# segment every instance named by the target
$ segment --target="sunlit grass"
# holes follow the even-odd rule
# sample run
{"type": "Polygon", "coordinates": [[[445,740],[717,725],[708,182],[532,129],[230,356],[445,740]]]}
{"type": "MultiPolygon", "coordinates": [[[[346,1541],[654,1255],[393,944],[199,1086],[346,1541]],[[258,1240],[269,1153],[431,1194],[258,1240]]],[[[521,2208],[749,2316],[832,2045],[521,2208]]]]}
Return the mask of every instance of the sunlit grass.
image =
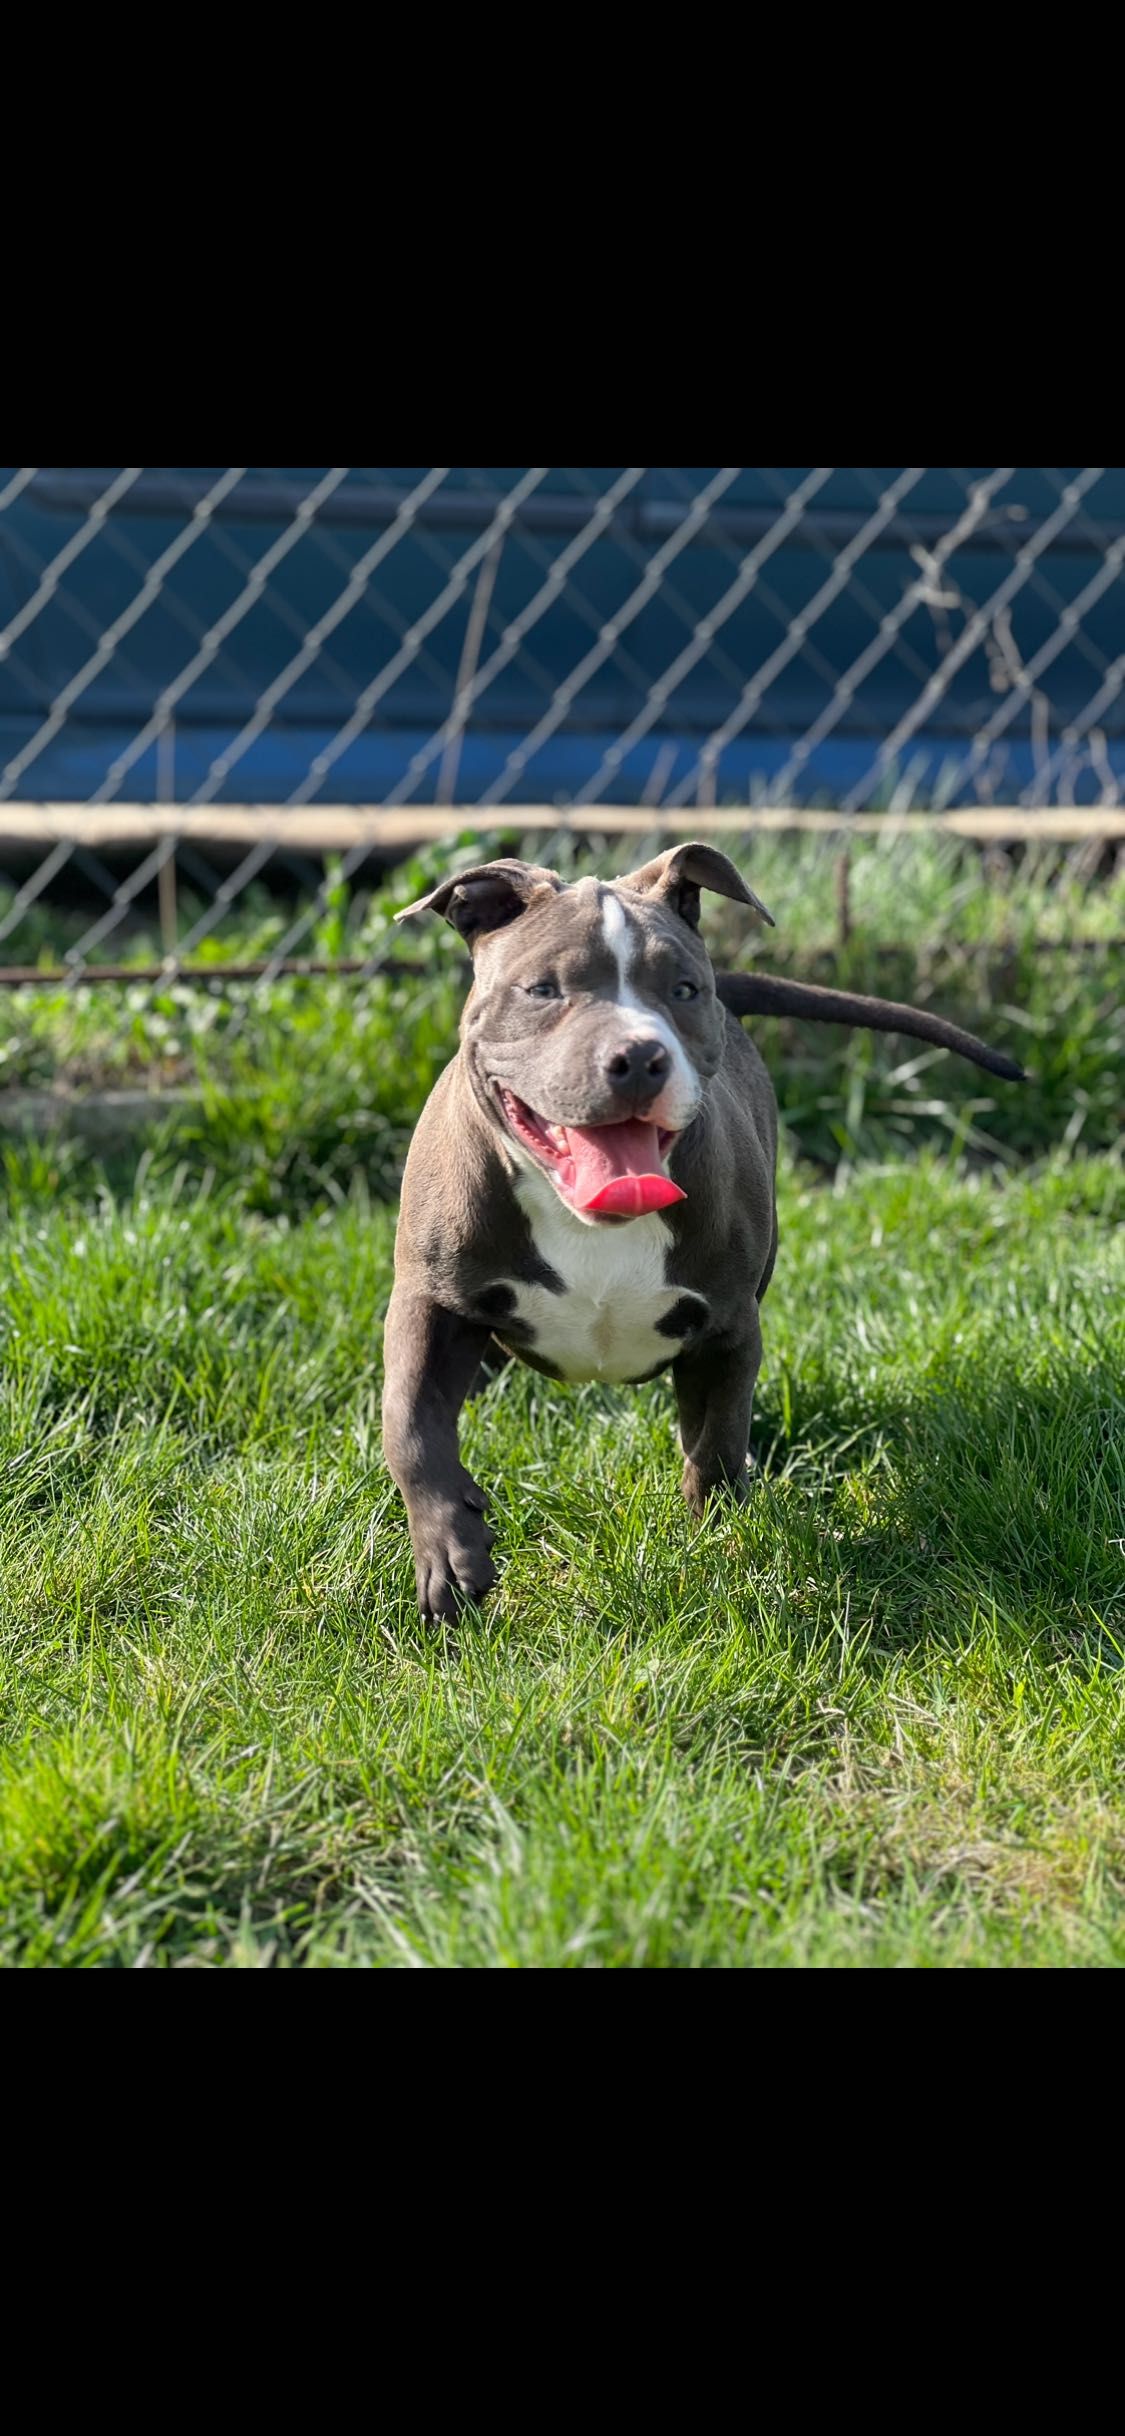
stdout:
{"type": "Polygon", "coordinates": [[[0,1265],[4,1392],[0,1407],[0,1955],[47,1965],[573,1966],[1100,1964],[1125,1959],[1125,1673],[1125,1181],[1111,1159],[1058,1159],[1024,1175],[966,1174],[937,1159],[854,1168],[835,1191],[787,1165],[755,1437],[762,1473],[749,1506],[699,1533],[680,1508],[669,1388],[563,1390],[525,1369],[506,1372],[469,1411],[468,1458],[493,1494],[503,1581],[485,1611],[436,1636],[416,1619],[404,1517],[378,1458],[379,1338],[390,1278],[393,1211],[357,1189],[286,1211],[255,1209],[254,1163],[205,1189],[169,1155],[117,1199],[38,1155],[9,1151],[0,1265]]]}

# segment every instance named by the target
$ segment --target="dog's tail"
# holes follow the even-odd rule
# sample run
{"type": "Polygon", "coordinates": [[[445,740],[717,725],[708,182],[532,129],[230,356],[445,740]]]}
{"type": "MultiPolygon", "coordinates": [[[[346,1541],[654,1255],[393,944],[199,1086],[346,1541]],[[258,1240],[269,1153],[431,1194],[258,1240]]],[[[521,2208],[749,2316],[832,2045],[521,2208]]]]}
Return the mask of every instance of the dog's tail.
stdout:
{"type": "Polygon", "coordinates": [[[1006,1080],[1026,1081],[1026,1072],[1019,1064],[955,1025],[939,1017],[904,1004],[761,974],[717,972],[716,989],[720,1002],[736,1016],[788,1016],[861,1028],[907,1034],[933,1042],[1006,1080]]]}

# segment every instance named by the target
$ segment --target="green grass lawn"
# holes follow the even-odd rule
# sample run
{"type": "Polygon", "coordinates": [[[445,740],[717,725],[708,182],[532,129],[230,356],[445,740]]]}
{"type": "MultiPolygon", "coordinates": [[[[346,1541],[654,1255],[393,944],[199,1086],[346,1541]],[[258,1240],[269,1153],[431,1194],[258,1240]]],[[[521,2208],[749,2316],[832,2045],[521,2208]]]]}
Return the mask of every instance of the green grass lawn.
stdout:
{"type": "MultiPolygon", "coordinates": [[[[698,1533],[679,1505],[670,1387],[568,1390],[512,1368],[468,1412],[467,1460],[494,1493],[503,1585],[484,1611],[443,1636],[419,1624],[403,1513],[379,1460],[380,1334],[391,1278],[395,1180],[410,1127],[457,1034],[458,944],[436,923],[392,944],[423,967],[408,979],[16,990],[0,994],[0,1089],[182,1083],[198,1105],[101,1170],[61,1138],[0,1150],[0,1463],[0,1960],[40,1964],[564,1965],[1106,1963],[1125,1960],[1125,991],[1125,871],[1095,885],[1077,860],[1043,850],[996,878],[948,840],[856,845],[852,940],[831,971],[816,958],[835,920],[835,856],[818,841],[758,840],[744,865],[779,922],[768,938],[718,900],[706,917],[714,954],[932,1004],[1026,1059],[1034,1081],[1010,1088],[915,1043],[790,1024],[756,1026],[785,1118],[781,1253],[767,1303],[752,1502],[698,1533]]],[[[324,956],[389,949],[392,912],[448,867],[437,852],[401,869],[375,900],[329,888],[310,947],[324,956]]],[[[260,897],[232,912],[218,955],[268,954],[291,916],[260,897]]],[[[8,942],[13,959],[58,954],[58,916],[37,904],[8,942]]]]}
{"type": "Polygon", "coordinates": [[[699,1533],[680,1508],[669,1387],[568,1390],[513,1368],[468,1412],[468,1461],[493,1491],[503,1585],[484,1611],[442,1636],[416,1619],[404,1517],[378,1458],[379,1332],[390,1284],[393,1208],[339,1177],[265,1192],[257,1135],[242,1166],[157,1155],[117,1198],[52,1153],[8,1150],[0,1252],[2,1523],[0,1527],[0,1954],[9,1964],[551,1966],[1106,1964],[1125,1959],[1125,1172],[1102,1154],[969,1175],[933,1154],[824,1172],[788,1164],[755,1432],[762,1473],[749,1505],[699,1533]]]}

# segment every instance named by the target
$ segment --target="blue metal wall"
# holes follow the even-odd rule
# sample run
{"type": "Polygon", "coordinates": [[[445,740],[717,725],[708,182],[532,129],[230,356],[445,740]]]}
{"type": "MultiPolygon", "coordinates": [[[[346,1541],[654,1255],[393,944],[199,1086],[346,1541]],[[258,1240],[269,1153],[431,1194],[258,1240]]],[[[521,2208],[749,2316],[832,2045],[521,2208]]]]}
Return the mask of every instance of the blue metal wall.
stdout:
{"type": "MultiPolygon", "coordinates": [[[[17,783],[19,798],[86,800],[246,581],[248,572],[324,468],[252,469],[17,783]]],[[[453,472],[213,799],[284,802],[445,582],[450,568],[524,469],[453,472]]],[[[351,569],[424,469],[361,469],[356,470],[279,566],[259,600],[176,710],[174,792],[188,801],[315,622],[338,597],[351,569]]],[[[706,526],[528,766],[511,800],[572,800],[732,580],[743,552],[769,526],[806,469],[744,469],[706,526]]],[[[823,584],[839,549],[861,528],[896,469],[839,470],[819,493],[792,539],[766,562],[760,581],[622,764],[604,800],[635,801],[661,752],[666,793],[823,584]]],[[[527,659],[507,667],[477,705],[461,749],[456,798],[476,801],[626,598],[713,468],[650,471],[527,638],[527,659]]],[[[180,468],[147,472],[80,555],[0,665],[0,766],[21,750],[187,520],[216,469],[180,468]]],[[[723,752],[716,799],[743,801],[754,782],[774,774],[919,572],[918,547],[932,546],[964,512],[967,484],[989,469],[930,469],[767,693],[749,728],[723,752]]],[[[450,711],[474,591],[471,582],[407,666],[314,800],[379,802],[450,711]]],[[[964,625],[964,613],[918,606],[801,774],[797,796],[832,800],[855,783],[964,625]]],[[[1012,603],[1011,639],[1025,664],[1051,635],[1125,529],[1125,469],[1103,474],[1012,603]]],[[[83,526],[114,469],[64,469],[40,476],[0,518],[0,631],[34,592],[42,569],[83,526]]],[[[546,568],[620,469],[553,470],[507,538],[498,563],[486,652],[543,583],[546,568]]],[[[971,605],[986,602],[1028,540],[1057,509],[1065,469],[1020,471],[999,494],[995,513],[945,570],[950,587],[971,605]]],[[[1125,647],[1125,600],[1119,580],[1104,591],[1042,677],[1053,742],[1096,693],[1125,647]]],[[[997,701],[988,654],[975,648],[908,749],[920,796],[949,772],[997,701]]],[[[1028,712],[1021,707],[988,774],[1007,798],[1034,775],[1028,712]]],[[[1099,721],[1112,767],[1125,777],[1125,693],[1118,692],[1099,721]]],[[[117,791],[130,801],[158,793],[155,745],[117,791]]],[[[413,799],[432,802],[439,764],[434,760],[413,799]]]]}

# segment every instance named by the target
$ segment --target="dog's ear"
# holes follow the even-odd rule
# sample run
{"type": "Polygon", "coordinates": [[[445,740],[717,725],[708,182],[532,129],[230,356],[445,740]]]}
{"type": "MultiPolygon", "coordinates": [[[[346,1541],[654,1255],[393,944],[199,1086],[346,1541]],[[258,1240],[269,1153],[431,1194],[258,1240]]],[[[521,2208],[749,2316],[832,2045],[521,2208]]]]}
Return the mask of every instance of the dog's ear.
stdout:
{"type": "Polygon", "coordinates": [[[509,924],[524,911],[534,896],[546,890],[557,892],[564,886],[558,874],[547,868],[531,865],[511,857],[459,871],[425,896],[395,913],[396,924],[417,914],[432,911],[442,915],[469,945],[474,948],[480,938],[509,924]]]}
{"type": "Polygon", "coordinates": [[[752,907],[773,928],[773,917],[745,883],[733,863],[719,851],[698,841],[681,844],[659,855],[638,870],[623,877],[616,885],[659,898],[695,929],[699,927],[701,889],[706,888],[752,907]]]}

